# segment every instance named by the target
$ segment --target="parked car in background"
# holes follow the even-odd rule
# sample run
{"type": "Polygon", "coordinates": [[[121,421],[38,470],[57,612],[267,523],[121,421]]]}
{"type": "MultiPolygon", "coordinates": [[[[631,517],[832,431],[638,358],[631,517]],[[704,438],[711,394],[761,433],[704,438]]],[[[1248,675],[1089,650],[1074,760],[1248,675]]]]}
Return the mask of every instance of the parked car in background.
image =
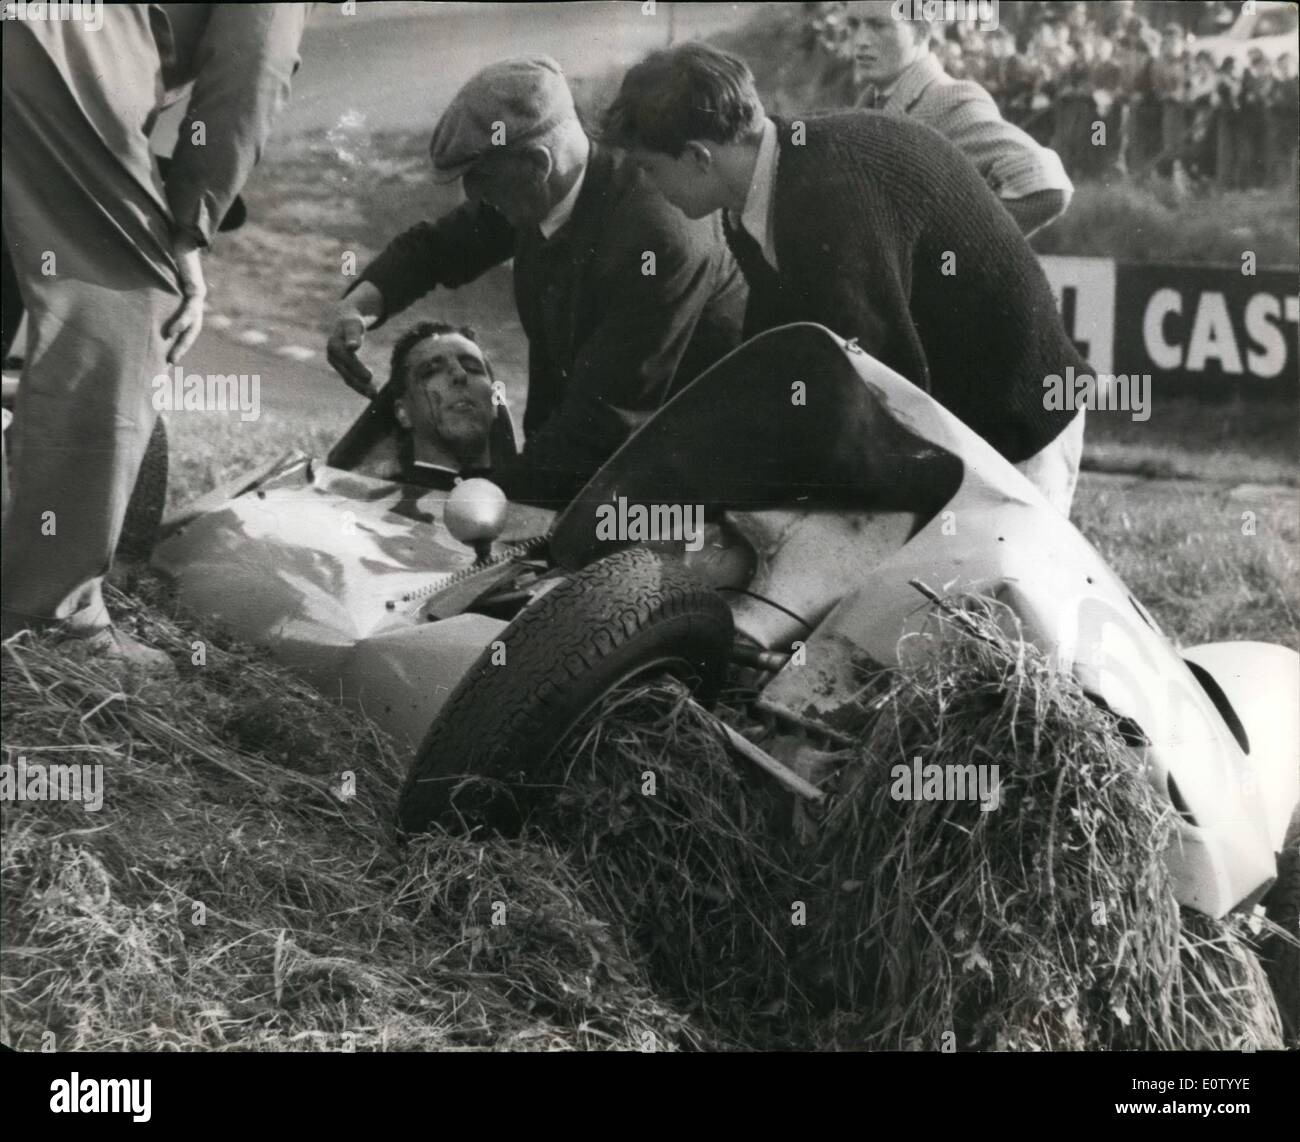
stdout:
{"type": "Polygon", "coordinates": [[[1224,34],[1196,39],[1195,50],[1207,50],[1213,55],[1216,65],[1226,58],[1233,58],[1240,68],[1246,64],[1250,50],[1258,48],[1271,61],[1289,52],[1295,54],[1300,47],[1300,6],[1294,3],[1260,2],[1255,4],[1253,12],[1243,11],[1224,34]]]}

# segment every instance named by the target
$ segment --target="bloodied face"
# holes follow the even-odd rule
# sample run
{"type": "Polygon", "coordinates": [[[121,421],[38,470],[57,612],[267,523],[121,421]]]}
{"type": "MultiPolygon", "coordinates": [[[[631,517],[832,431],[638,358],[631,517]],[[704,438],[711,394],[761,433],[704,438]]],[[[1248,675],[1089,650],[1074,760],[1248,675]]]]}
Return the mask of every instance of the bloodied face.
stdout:
{"type": "Polygon", "coordinates": [[[399,423],[411,430],[417,439],[428,441],[453,454],[475,453],[485,446],[494,416],[492,384],[484,354],[477,344],[459,333],[431,335],[418,343],[409,351],[404,368],[404,392],[395,404],[399,423]]]}

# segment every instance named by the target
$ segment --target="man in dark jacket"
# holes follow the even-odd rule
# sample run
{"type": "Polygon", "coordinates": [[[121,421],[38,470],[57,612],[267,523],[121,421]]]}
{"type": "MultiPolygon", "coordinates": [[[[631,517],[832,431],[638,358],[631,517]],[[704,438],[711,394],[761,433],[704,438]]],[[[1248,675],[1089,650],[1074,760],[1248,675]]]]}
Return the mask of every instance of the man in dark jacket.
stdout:
{"type": "Polygon", "coordinates": [[[515,302],[530,347],[524,454],[491,474],[512,499],[555,507],[567,502],[610,454],[674,392],[738,344],[745,301],[744,281],[725,244],[718,220],[689,221],[664,200],[633,164],[589,140],[578,119],[560,66],[545,57],[506,60],[479,73],[458,92],[437,125],[430,146],[435,176],[442,181],[462,179],[468,202],[434,222],[421,223],[395,238],[340,301],[333,320],[328,359],[350,385],[369,397],[375,393],[369,372],[356,357],[364,332],[438,286],[454,289],[513,257],[515,302]]]}
{"type": "Polygon", "coordinates": [[[1015,223],[962,153],[936,132],[910,120],[861,110],[795,122],[767,119],[744,62],[704,45],[690,44],[653,55],[629,71],[606,120],[610,139],[623,144],[669,199],[694,219],[725,210],[727,237],[750,284],[745,336],[788,322],[814,321],[851,340],[937,399],[1026,473],[1061,511],[1069,511],[1081,451],[1082,415],[1047,408],[1048,377],[1089,370],[1062,327],[1047,280],[1015,223]]]}

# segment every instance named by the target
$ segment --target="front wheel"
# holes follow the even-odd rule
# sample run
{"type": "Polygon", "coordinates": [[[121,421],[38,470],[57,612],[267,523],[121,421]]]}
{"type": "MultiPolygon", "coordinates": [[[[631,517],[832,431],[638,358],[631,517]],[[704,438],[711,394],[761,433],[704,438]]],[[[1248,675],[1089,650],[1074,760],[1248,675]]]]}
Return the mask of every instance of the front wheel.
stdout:
{"type": "Polygon", "coordinates": [[[399,823],[406,832],[418,832],[434,821],[485,824],[505,833],[517,830],[528,810],[555,776],[547,764],[565,739],[604,696],[631,680],[669,673],[687,683],[703,701],[715,698],[723,680],[734,635],[731,613],[723,599],[678,564],[643,548],[631,548],[603,559],[579,571],[523,610],[476,662],[446,702],[421,745],[399,800],[399,823]]]}

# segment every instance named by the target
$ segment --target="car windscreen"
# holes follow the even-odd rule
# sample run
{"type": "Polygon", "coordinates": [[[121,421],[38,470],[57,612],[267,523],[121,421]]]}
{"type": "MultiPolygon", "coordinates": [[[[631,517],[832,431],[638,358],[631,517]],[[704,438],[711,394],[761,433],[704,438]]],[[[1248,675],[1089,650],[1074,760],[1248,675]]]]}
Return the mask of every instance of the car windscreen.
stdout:
{"type": "Polygon", "coordinates": [[[964,471],[958,457],[909,431],[893,417],[868,379],[885,373],[895,386],[908,384],[859,350],[852,350],[822,326],[802,324],[774,329],[751,340],[700,376],[647,423],[606,463],[557,520],[551,534],[551,556],[563,566],[579,567],[615,549],[620,541],[609,533],[610,505],[640,505],[665,512],[701,508],[711,517],[724,510],[752,511],[796,507],[913,512],[928,521],[956,494],[964,471]]]}

